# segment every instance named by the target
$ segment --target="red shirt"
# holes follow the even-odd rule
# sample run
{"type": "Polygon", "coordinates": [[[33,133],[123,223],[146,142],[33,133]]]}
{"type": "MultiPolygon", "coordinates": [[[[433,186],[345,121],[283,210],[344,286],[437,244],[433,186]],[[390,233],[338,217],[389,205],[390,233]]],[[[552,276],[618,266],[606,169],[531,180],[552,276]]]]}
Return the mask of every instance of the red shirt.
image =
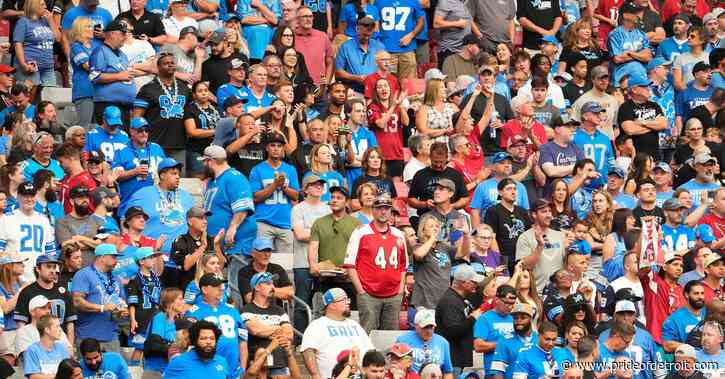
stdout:
{"type": "Polygon", "coordinates": [[[387,125],[382,129],[377,126],[376,121],[380,119],[387,110],[381,103],[371,103],[368,107],[368,122],[369,128],[374,132],[378,145],[382,151],[383,159],[388,160],[404,160],[403,141],[403,131],[400,122],[400,108],[396,109],[389,119],[387,125]]]}
{"type": "Polygon", "coordinates": [[[472,172],[475,172],[474,176],[478,174],[484,167],[484,153],[481,145],[480,144],[480,137],[481,133],[478,125],[476,123],[473,129],[467,136],[468,142],[470,143],[471,147],[469,154],[465,159],[466,166],[469,167],[472,172]]]}
{"type": "Polygon", "coordinates": [[[662,344],[662,325],[669,315],[679,308],[687,304],[682,287],[676,284],[671,286],[657,274],[653,272],[640,275],[644,295],[645,313],[647,316],[647,323],[646,327],[658,344],[662,344]]]}
{"type": "Polygon", "coordinates": [[[139,240],[138,245],[132,241],[130,236],[127,232],[122,235],[122,242],[128,245],[138,247],[150,247],[156,250],[156,245],[157,241],[142,235],[139,240]]]}
{"type": "MultiPolygon", "coordinates": [[[[519,120],[513,119],[505,123],[502,128],[502,136],[500,142],[500,147],[505,150],[507,149],[510,141],[514,136],[519,136],[524,137],[527,141],[527,157],[537,151],[536,146],[532,140],[528,137],[524,133],[519,120]]],[[[547,141],[547,137],[545,127],[540,123],[535,121],[532,126],[533,136],[538,140],[539,144],[545,144],[547,141]]]]}
{"type": "MultiPolygon", "coordinates": [[[[675,15],[679,13],[681,8],[680,4],[680,0],[666,0],[663,5],[660,13],[663,22],[665,22],[675,15]]],[[[703,18],[706,13],[710,12],[710,8],[706,0],[697,0],[696,6],[695,13],[699,18],[703,18]]]]}
{"type": "Polygon", "coordinates": [[[721,300],[725,300],[725,286],[720,286],[717,288],[713,288],[704,280],[702,280],[703,285],[704,289],[704,300],[707,305],[711,300],[716,299],[721,300]]]}
{"type": "MultiPolygon", "coordinates": [[[[372,99],[374,93],[375,93],[377,81],[383,77],[377,72],[374,72],[366,77],[364,81],[364,95],[366,99],[372,99]]],[[[400,88],[398,81],[395,76],[389,73],[386,78],[388,80],[391,90],[391,96],[398,96],[400,88]]]]}
{"type": "Polygon", "coordinates": [[[725,237],[725,219],[718,216],[711,212],[701,218],[698,224],[705,224],[710,226],[712,230],[714,235],[718,240],[725,237]]]}
{"type": "MultiPolygon", "coordinates": [[[[333,51],[330,41],[325,33],[318,30],[311,29],[307,35],[302,28],[298,28],[295,32],[295,49],[304,56],[306,66],[311,79],[314,81],[315,85],[319,85],[321,76],[325,73],[325,61],[328,57],[333,58],[333,51]]],[[[329,84],[333,78],[326,78],[329,84]]]]}
{"type": "MultiPolygon", "coordinates": [[[[72,204],[69,195],[70,189],[80,186],[85,186],[91,193],[97,187],[96,183],[92,176],[87,171],[83,171],[80,173],[71,177],[66,176],[64,180],[61,183],[61,197],[66,215],[72,211],[72,204]]],[[[94,211],[95,205],[91,201],[89,205],[91,210],[94,211]]]]}
{"type": "MultiPolygon", "coordinates": [[[[597,8],[595,10],[595,14],[603,16],[617,22],[619,14],[619,10],[624,0],[599,0],[597,8]]],[[[608,36],[615,27],[606,22],[600,21],[598,35],[599,45],[604,47],[606,51],[606,43],[608,36]]]]}
{"type": "Polygon", "coordinates": [[[404,234],[398,229],[390,226],[384,234],[378,230],[372,222],[355,230],[350,237],[344,262],[344,268],[355,268],[364,291],[374,297],[381,298],[389,298],[397,295],[401,285],[401,278],[408,265],[406,244],[404,234]]]}

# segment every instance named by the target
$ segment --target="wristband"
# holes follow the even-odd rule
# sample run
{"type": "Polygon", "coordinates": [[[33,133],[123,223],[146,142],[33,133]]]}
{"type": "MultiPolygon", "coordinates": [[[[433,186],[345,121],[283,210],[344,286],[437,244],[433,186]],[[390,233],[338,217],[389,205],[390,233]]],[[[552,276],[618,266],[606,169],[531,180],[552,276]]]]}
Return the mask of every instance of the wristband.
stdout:
{"type": "Polygon", "coordinates": [[[104,306],[102,303],[100,313],[104,313],[104,306]]]}

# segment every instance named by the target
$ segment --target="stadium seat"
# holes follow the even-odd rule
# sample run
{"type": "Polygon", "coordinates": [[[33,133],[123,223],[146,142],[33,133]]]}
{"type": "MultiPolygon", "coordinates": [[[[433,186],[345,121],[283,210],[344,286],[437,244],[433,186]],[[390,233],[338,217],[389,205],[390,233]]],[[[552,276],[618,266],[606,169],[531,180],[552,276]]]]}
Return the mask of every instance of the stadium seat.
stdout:
{"type": "Polygon", "coordinates": [[[188,192],[192,197],[195,201],[195,204],[200,206],[203,204],[203,200],[205,185],[203,181],[197,178],[180,178],[180,188],[188,192]]]}
{"type": "Polygon", "coordinates": [[[64,108],[67,106],[72,104],[72,88],[52,87],[43,87],[41,94],[41,99],[43,100],[52,101],[55,105],[57,109],[64,108]]]}
{"type": "Polygon", "coordinates": [[[400,335],[405,331],[397,330],[372,330],[370,333],[370,337],[374,346],[376,350],[381,351],[385,351],[391,347],[395,342],[399,335],[400,335]]]}

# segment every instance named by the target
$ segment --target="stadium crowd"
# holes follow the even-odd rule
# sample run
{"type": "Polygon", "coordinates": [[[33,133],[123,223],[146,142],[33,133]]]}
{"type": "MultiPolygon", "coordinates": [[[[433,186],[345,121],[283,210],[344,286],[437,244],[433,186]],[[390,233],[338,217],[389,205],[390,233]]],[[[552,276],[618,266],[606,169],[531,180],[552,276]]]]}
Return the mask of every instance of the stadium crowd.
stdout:
{"type": "Polygon", "coordinates": [[[0,17],[9,26],[9,42],[0,44],[0,112],[0,377],[137,379],[224,378],[508,379],[573,378],[695,379],[725,377],[725,124],[725,0],[119,0],[4,0],[0,17]]]}

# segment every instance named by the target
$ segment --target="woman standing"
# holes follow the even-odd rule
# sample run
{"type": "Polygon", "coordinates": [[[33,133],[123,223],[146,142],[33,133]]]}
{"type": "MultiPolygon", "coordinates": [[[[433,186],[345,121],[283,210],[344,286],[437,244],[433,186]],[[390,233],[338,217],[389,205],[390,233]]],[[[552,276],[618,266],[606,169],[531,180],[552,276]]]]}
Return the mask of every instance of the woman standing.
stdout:
{"type": "Polygon", "coordinates": [[[277,97],[271,104],[271,111],[266,114],[263,119],[266,124],[263,130],[265,134],[269,134],[275,132],[283,135],[287,141],[284,147],[285,153],[288,156],[292,154],[297,147],[298,143],[297,135],[292,124],[297,115],[296,111],[291,114],[287,113],[289,108],[285,101],[277,97]]]}
{"type": "Polygon", "coordinates": [[[188,16],[187,7],[189,3],[185,0],[172,0],[168,10],[167,15],[162,21],[165,30],[168,37],[167,43],[175,43],[178,41],[181,30],[189,26],[199,29],[198,22],[192,18],[188,16]]]}
{"type": "Polygon", "coordinates": [[[471,263],[477,262],[481,263],[484,267],[496,272],[497,275],[508,276],[508,272],[507,267],[501,264],[501,254],[491,247],[496,244],[493,234],[494,234],[492,228],[486,224],[480,224],[475,230],[472,241],[472,248],[469,257],[471,263]]]}
{"type": "Polygon", "coordinates": [[[72,98],[78,117],[78,123],[85,128],[90,129],[93,122],[93,86],[89,78],[90,70],[90,58],[92,50],[93,28],[93,22],[90,18],[82,17],[78,17],[73,23],[69,36],[72,43],[70,47],[70,61],[73,73],[72,76],[72,98]]]}
{"type": "Polygon", "coordinates": [[[590,227],[589,233],[591,240],[587,240],[591,247],[592,251],[601,251],[606,237],[610,234],[611,230],[614,211],[612,198],[606,191],[599,189],[593,192],[592,197],[592,209],[586,220],[590,227]]]}
{"type": "Polygon", "coordinates": [[[312,81],[303,60],[300,59],[301,54],[296,51],[293,47],[287,47],[282,49],[279,55],[282,61],[283,68],[282,69],[283,75],[288,81],[296,86],[305,83],[311,83],[312,81]]]}
{"type": "Polygon", "coordinates": [[[627,208],[620,208],[614,211],[611,233],[607,236],[602,249],[602,254],[603,268],[602,273],[610,283],[616,279],[624,275],[624,256],[626,252],[626,248],[624,240],[625,233],[635,227],[635,218],[633,217],[632,210],[627,208]]]}
{"type": "Polygon", "coordinates": [[[363,155],[361,163],[363,174],[354,181],[351,191],[353,195],[351,203],[351,208],[355,210],[359,209],[360,205],[356,195],[358,187],[364,183],[374,183],[379,193],[383,192],[389,194],[392,199],[397,198],[397,192],[394,185],[387,172],[387,166],[380,147],[373,147],[367,149],[363,155]]]}
{"type": "Polygon", "coordinates": [[[496,56],[499,70],[499,74],[503,74],[506,78],[511,74],[512,68],[512,54],[511,47],[506,43],[501,42],[497,44],[496,49],[496,56]]]}
{"type": "Polygon", "coordinates": [[[371,181],[360,185],[354,195],[357,199],[360,206],[359,210],[351,214],[352,216],[357,218],[363,225],[368,224],[373,220],[373,204],[379,189],[371,181]]]}
{"type": "Polygon", "coordinates": [[[147,354],[144,357],[144,368],[143,379],[157,379],[162,377],[162,374],[168,364],[168,351],[169,347],[176,339],[176,327],[175,327],[177,316],[181,315],[185,309],[184,298],[181,290],[174,288],[164,288],[160,295],[159,308],[161,311],[155,314],[149,324],[146,343],[151,349],[144,349],[147,354]]]}
{"type": "Polygon", "coordinates": [[[0,191],[4,192],[7,195],[6,206],[4,210],[5,213],[10,213],[19,207],[19,204],[17,200],[17,189],[24,181],[21,164],[17,163],[9,163],[0,168],[0,191]]]}
{"type": "Polygon", "coordinates": [[[16,322],[13,317],[19,293],[25,286],[20,279],[24,272],[25,263],[29,258],[23,257],[16,253],[10,253],[6,252],[0,259],[0,296],[0,307],[5,317],[4,327],[0,339],[0,355],[12,365],[14,365],[16,357],[15,346],[15,340],[17,328],[16,322]]]}
{"type": "Polygon", "coordinates": [[[416,115],[416,128],[419,132],[428,136],[435,142],[443,142],[448,144],[448,136],[454,132],[454,126],[452,120],[453,115],[458,112],[458,108],[453,104],[445,102],[445,88],[444,81],[446,76],[436,69],[427,70],[425,77],[426,81],[426,85],[423,105],[416,115]]]}
{"type": "Polygon", "coordinates": [[[83,267],[82,254],[82,248],[76,243],[70,243],[63,246],[61,252],[61,270],[58,283],[59,287],[64,287],[68,289],[72,288],[72,280],[75,273],[83,267]]]}
{"type": "Polygon", "coordinates": [[[591,22],[589,18],[583,18],[573,23],[566,31],[563,40],[563,48],[559,60],[559,64],[557,72],[560,74],[566,71],[570,56],[580,53],[587,58],[588,73],[592,68],[601,64],[603,59],[603,53],[599,48],[596,40],[593,35],[591,22]]]}
{"type": "Polygon", "coordinates": [[[380,78],[375,85],[375,91],[372,98],[372,102],[368,106],[368,125],[375,135],[381,150],[391,177],[401,180],[404,162],[403,143],[403,128],[409,126],[409,120],[407,108],[401,106],[406,96],[404,89],[396,98],[392,92],[390,84],[386,78],[380,78]]]}
{"type": "Polygon", "coordinates": [[[551,228],[560,231],[570,230],[575,217],[570,207],[570,195],[568,187],[566,183],[563,179],[555,179],[551,184],[552,191],[550,195],[550,200],[553,219],[551,223],[551,228]]]}
{"type": "Polygon", "coordinates": [[[312,174],[316,175],[326,181],[323,192],[321,196],[321,201],[326,203],[330,201],[330,195],[329,188],[337,186],[347,188],[344,177],[338,172],[334,170],[333,159],[333,150],[330,144],[318,144],[313,147],[310,154],[310,170],[305,174],[303,178],[312,174]]]}
{"type": "Polygon", "coordinates": [[[623,190],[626,193],[631,195],[635,193],[638,183],[645,179],[651,179],[654,165],[654,161],[652,157],[645,153],[639,152],[635,157],[630,168],[629,174],[623,190]]]}
{"type": "Polygon", "coordinates": [[[217,109],[211,102],[211,95],[208,82],[201,81],[195,83],[192,87],[193,102],[188,105],[185,111],[184,118],[184,125],[188,139],[187,140],[186,169],[189,176],[202,177],[204,169],[203,165],[197,158],[201,156],[204,148],[212,144],[217,123],[220,119],[220,115],[217,109]]]}
{"type": "Polygon", "coordinates": [[[542,320],[541,315],[543,311],[543,304],[537,292],[533,271],[531,269],[524,267],[523,262],[519,262],[514,268],[514,272],[508,283],[516,289],[518,300],[522,303],[529,304],[534,310],[534,316],[532,320],[532,326],[538,327],[540,320],[542,320]]]}
{"type": "Polygon", "coordinates": [[[53,42],[60,39],[60,32],[51,19],[52,15],[47,8],[44,0],[26,0],[24,8],[24,16],[19,19],[15,26],[13,33],[13,38],[15,49],[16,65],[16,78],[17,82],[31,81],[34,85],[30,99],[34,99],[37,86],[52,87],[56,86],[56,78],[54,69],[53,48],[53,42]]]}
{"type": "Polygon", "coordinates": [[[440,234],[442,226],[441,222],[432,215],[422,217],[420,221],[417,235],[420,242],[413,250],[414,268],[414,284],[411,305],[417,308],[435,309],[436,305],[449,286],[451,278],[450,271],[452,263],[456,258],[456,248],[447,241],[441,241],[440,234]]]}

